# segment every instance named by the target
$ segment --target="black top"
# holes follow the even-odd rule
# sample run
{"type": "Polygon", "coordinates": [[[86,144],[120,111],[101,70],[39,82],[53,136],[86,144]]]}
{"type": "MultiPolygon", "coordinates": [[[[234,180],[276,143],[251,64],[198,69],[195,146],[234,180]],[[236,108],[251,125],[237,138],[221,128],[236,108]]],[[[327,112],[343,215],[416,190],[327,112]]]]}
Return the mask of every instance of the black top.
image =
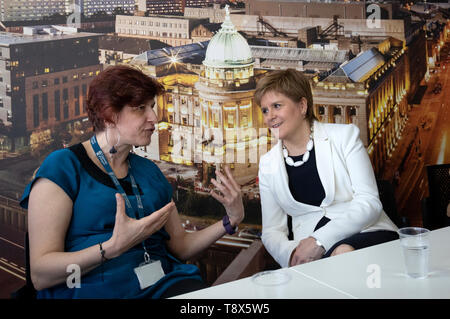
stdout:
{"type": "MultiPolygon", "coordinates": [[[[290,166],[285,163],[289,182],[289,188],[295,200],[302,203],[317,206],[319,207],[325,197],[325,192],[317,170],[315,152],[314,146],[310,153],[310,157],[304,164],[298,167],[290,166]]],[[[303,159],[303,154],[298,156],[290,156],[295,162],[303,159]]]]}
{"type": "MultiPolygon", "coordinates": [[[[116,188],[112,180],[109,175],[101,170],[89,157],[84,147],[81,143],[70,146],[69,148],[77,157],[83,167],[89,174],[93,178],[104,185],[114,189],[116,188]]],[[[118,180],[127,195],[134,196],[131,183],[128,179],[129,174],[127,176],[118,180]]],[[[139,185],[137,185],[141,196],[143,193],[139,185]]]]}

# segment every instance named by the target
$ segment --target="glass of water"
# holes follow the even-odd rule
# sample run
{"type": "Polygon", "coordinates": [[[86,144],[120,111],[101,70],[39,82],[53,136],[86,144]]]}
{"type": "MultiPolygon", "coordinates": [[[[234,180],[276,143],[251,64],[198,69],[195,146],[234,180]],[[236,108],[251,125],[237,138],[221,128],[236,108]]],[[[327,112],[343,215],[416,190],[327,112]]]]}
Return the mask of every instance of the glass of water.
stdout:
{"type": "Polygon", "coordinates": [[[399,235],[405,262],[406,273],[409,277],[421,279],[428,277],[429,267],[429,236],[430,232],[428,229],[417,227],[406,227],[398,230],[399,235]]]}

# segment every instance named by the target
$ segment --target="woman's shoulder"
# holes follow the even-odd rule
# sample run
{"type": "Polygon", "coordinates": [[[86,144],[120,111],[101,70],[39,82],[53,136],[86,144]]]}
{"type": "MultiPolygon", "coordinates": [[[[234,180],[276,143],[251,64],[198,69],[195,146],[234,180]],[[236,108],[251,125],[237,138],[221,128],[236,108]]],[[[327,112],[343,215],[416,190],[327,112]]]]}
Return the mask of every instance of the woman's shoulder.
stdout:
{"type": "Polygon", "coordinates": [[[53,182],[64,190],[73,201],[75,199],[78,189],[80,164],[75,154],[69,149],[60,149],[50,153],[44,160],[35,173],[30,182],[25,189],[20,203],[22,207],[27,208],[29,195],[34,184],[39,178],[45,178],[53,182]]]}
{"type": "Polygon", "coordinates": [[[138,175],[153,182],[156,182],[161,189],[165,189],[169,195],[169,198],[172,191],[172,187],[166,177],[156,163],[149,159],[133,153],[130,153],[130,162],[134,172],[136,173],[136,178],[138,178],[138,175]]]}
{"type": "Polygon", "coordinates": [[[150,159],[141,156],[133,153],[130,153],[130,162],[132,166],[135,166],[138,171],[145,171],[145,174],[159,177],[161,179],[166,180],[165,176],[164,175],[156,163],[155,163],[150,159]]]}
{"type": "Polygon", "coordinates": [[[360,131],[358,127],[352,123],[348,124],[328,123],[323,123],[317,122],[315,128],[320,132],[318,132],[321,137],[326,137],[336,141],[345,141],[350,139],[354,136],[355,137],[359,137],[360,131]]]}
{"type": "Polygon", "coordinates": [[[130,153],[130,160],[134,163],[140,166],[141,167],[148,169],[159,171],[159,167],[151,160],[147,158],[141,156],[134,153],[130,153]]]}
{"type": "Polygon", "coordinates": [[[281,143],[279,140],[278,143],[272,147],[269,151],[260,157],[258,174],[260,181],[264,178],[268,176],[274,176],[279,174],[280,162],[282,160],[281,147],[281,143]]]}
{"type": "Polygon", "coordinates": [[[348,124],[332,123],[325,123],[317,122],[316,126],[317,125],[321,127],[321,128],[328,132],[337,132],[341,133],[350,132],[357,130],[359,131],[358,127],[352,123],[348,124]]]}
{"type": "Polygon", "coordinates": [[[271,149],[260,157],[260,164],[266,165],[272,163],[273,165],[273,162],[274,158],[275,158],[281,154],[281,143],[279,140],[271,149]]]}
{"type": "Polygon", "coordinates": [[[73,166],[74,164],[78,162],[77,156],[71,148],[65,148],[63,149],[59,149],[52,152],[45,158],[40,167],[41,169],[46,167],[50,168],[54,170],[61,169],[67,169],[67,165],[73,166]]]}

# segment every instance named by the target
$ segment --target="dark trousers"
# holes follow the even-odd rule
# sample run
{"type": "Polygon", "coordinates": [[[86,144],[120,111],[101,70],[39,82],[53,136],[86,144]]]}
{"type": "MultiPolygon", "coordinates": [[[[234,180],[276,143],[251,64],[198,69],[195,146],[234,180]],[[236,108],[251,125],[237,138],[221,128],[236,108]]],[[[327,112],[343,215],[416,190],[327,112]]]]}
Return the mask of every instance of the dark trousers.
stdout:
{"type": "Polygon", "coordinates": [[[172,285],[166,289],[166,291],[162,294],[160,298],[168,298],[187,293],[206,288],[210,287],[209,286],[203,282],[198,280],[192,279],[185,279],[177,282],[172,285]]]}
{"type": "MultiPolygon", "coordinates": [[[[329,257],[334,250],[334,249],[343,244],[351,245],[355,250],[379,244],[390,241],[395,240],[399,238],[397,232],[386,230],[380,230],[378,231],[372,231],[368,232],[358,233],[342,240],[341,240],[336,243],[326,252],[322,258],[329,257]]],[[[328,223],[330,219],[326,217],[322,217],[314,229],[316,230],[322,227],[328,223]]]]}

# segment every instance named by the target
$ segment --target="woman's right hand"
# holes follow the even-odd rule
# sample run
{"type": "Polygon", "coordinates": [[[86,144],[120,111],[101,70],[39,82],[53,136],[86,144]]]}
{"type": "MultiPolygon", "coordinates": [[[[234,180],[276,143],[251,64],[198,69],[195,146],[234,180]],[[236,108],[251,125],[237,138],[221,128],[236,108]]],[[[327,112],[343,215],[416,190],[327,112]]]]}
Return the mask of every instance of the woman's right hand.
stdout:
{"type": "Polygon", "coordinates": [[[298,245],[294,250],[291,255],[289,266],[293,266],[301,264],[310,262],[321,258],[325,252],[325,250],[322,246],[318,246],[315,239],[311,236],[300,241],[298,245]]]}
{"type": "Polygon", "coordinates": [[[127,216],[126,212],[124,199],[119,193],[115,194],[117,206],[116,211],[116,218],[112,236],[108,241],[103,244],[105,252],[105,257],[109,259],[119,256],[136,245],[142,242],[163,227],[167,221],[170,213],[175,207],[174,201],[172,201],[160,209],[143,218],[138,220],[127,216]]]}

